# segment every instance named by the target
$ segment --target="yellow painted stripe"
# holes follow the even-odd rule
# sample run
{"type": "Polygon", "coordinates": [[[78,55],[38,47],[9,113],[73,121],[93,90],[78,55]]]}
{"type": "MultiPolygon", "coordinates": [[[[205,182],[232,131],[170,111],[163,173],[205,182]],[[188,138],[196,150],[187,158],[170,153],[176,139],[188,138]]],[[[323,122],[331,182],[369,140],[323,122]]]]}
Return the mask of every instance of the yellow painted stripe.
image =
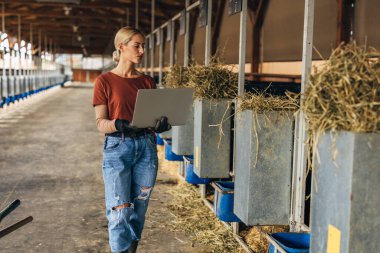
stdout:
{"type": "Polygon", "coordinates": [[[334,226],[330,224],[328,226],[328,236],[327,245],[327,249],[326,253],[340,253],[341,234],[341,231],[334,226]]]}

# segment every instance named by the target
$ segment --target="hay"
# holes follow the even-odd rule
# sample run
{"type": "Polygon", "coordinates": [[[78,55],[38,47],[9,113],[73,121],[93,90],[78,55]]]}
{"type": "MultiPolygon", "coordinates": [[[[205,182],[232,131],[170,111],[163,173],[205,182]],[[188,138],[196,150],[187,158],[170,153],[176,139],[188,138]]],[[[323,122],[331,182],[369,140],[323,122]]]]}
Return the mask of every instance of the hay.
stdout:
{"type": "Polygon", "coordinates": [[[181,183],[170,192],[173,196],[173,201],[168,206],[169,210],[171,211],[175,218],[171,224],[173,229],[178,229],[184,231],[189,235],[190,233],[193,244],[197,244],[204,245],[206,249],[202,252],[211,252],[226,253],[237,252],[240,250],[240,246],[234,238],[231,229],[226,228],[215,216],[213,212],[205,206],[197,191],[197,188],[185,183],[181,183]]]}
{"type": "Polygon", "coordinates": [[[194,96],[195,98],[215,100],[216,99],[232,99],[237,96],[238,86],[238,75],[232,71],[232,69],[227,67],[216,58],[213,58],[208,66],[201,65],[195,64],[191,64],[188,68],[188,86],[195,88],[194,96]]]}
{"type": "Polygon", "coordinates": [[[332,53],[330,57],[320,69],[315,69],[315,71],[310,77],[309,85],[305,92],[305,98],[303,101],[303,108],[307,122],[311,131],[318,136],[326,131],[330,131],[334,132],[340,130],[356,132],[371,132],[380,133],[380,67],[379,54],[375,49],[359,46],[353,42],[348,44],[342,44],[336,49],[332,53]]]}
{"type": "Polygon", "coordinates": [[[176,65],[174,65],[163,79],[163,85],[168,88],[173,88],[190,87],[194,88],[194,98],[208,99],[212,100],[219,99],[231,99],[237,97],[238,83],[238,75],[232,71],[232,67],[229,68],[221,62],[215,57],[211,59],[209,66],[200,65],[196,63],[192,63],[187,67],[176,65]]]}
{"type": "Polygon", "coordinates": [[[266,239],[265,234],[268,234],[281,232],[285,232],[289,231],[289,227],[287,226],[254,226],[249,229],[241,232],[240,235],[245,241],[250,248],[256,253],[267,253],[269,248],[269,241],[266,239]]]}
{"type": "Polygon", "coordinates": [[[262,113],[270,111],[295,111],[299,109],[299,95],[290,92],[286,92],[286,96],[277,96],[266,94],[263,92],[258,94],[248,93],[244,94],[241,98],[241,102],[238,111],[248,110],[252,110],[258,113],[262,113]]]}
{"type": "Polygon", "coordinates": [[[187,87],[188,83],[188,68],[182,66],[176,65],[175,64],[165,76],[163,79],[163,83],[164,87],[169,88],[178,88],[187,87]]]}

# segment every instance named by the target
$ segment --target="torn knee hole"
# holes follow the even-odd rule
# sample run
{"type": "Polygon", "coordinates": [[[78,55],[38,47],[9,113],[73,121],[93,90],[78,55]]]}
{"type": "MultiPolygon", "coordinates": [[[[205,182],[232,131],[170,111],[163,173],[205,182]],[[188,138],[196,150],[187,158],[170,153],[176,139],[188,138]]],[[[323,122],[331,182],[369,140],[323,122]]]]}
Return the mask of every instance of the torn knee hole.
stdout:
{"type": "Polygon", "coordinates": [[[152,188],[150,187],[141,187],[140,192],[140,193],[137,199],[140,200],[147,200],[149,198],[152,188]]]}
{"type": "Polygon", "coordinates": [[[125,203],[117,206],[112,207],[112,210],[116,211],[121,209],[131,207],[131,204],[129,203],[125,203]]]}

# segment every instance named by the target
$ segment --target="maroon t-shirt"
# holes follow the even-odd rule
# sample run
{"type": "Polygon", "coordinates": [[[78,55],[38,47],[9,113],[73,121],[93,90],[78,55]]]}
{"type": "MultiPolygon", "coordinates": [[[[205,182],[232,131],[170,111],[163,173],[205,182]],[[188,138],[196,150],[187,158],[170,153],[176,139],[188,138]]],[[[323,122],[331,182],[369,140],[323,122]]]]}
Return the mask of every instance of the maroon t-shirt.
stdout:
{"type": "Polygon", "coordinates": [[[109,120],[118,119],[124,119],[130,122],[132,121],[138,89],[155,89],[156,85],[154,81],[150,76],[144,75],[133,78],[123,78],[111,72],[107,72],[96,77],[93,97],[93,106],[100,105],[108,105],[109,120]]]}

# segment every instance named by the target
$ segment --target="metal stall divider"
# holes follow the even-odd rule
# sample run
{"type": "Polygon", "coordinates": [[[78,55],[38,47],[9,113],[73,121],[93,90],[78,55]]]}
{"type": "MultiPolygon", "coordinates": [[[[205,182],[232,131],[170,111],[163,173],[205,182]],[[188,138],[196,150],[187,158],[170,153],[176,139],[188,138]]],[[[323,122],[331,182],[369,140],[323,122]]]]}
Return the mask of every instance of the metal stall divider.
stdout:
{"type": "Polygon", "coordinates": [[[13,67],[14,63],[14,52],[13,48],[10,48],[10,57],[9,74],[9,82],[8,80],[10,87],[10,101],[13,102],[15,101],[15,86],[14,71],[13,67]]]}
{"type": "MultiPolygon", "coordinates": [[[[245,76],[246,46],[246,41],[247,9],[247,0],[241,0],[240,22],[239,39],[239,61],[238,84],[238,96],[242,96],[244,93],[245,76]]],[[[233,234],[238,238],[241,238],[238,236],[239,230],[239,223],[235,221],[232,225],[233,234]]],[[[235,151],[236,149],[236,137],[237,133],[236,128],[236,124],[237,120],[235,114],[234,119],[235,124],[234,135],[234,143],[233,145],[235,151]]],[[[233,169],[232,174],[235,175],[235,162],[233,162],[233,169]]],[[[235,152],[233,152],[233,161],[235,161],[235,152]]],[[[236,108],[238,105],[238,101],[235,101],[236,108]]],[[[241,239],[237,240],[242,244],[241,239]]],[[[233,179],[235,181],[234,176],[233,179]]],[[[236,202],[236,197],[235,200],[236,202]]]]}
{"type": "Polygon", "coordinates": [[[9,48],[8,39],[6,33],[3,32],[1,35],[2,53],[2,75],[1,79],[2,91],[2,106],[10,104],[9,103],[9,85],[6,73],[7,71],[6,65],[8,56],[9,56],[9,48]]]}
{"type": "MultiPolygon", "coordinates": [[[[293,164],[292,193],[290,225],[290,230],[295,232],[304,231],[309,231],[309,229],[304,223],[305,193],[305,188],[307,172],[306,159],[307,155],[307,147],[305,143],[306,139],[306,124],[304,115],[301,106],[299,113],[296,117],[294,144],[293,164]]],[[[306,0],[305,3],[303,41],[302,68],[301,79],[301,101],[302,101],[304,92],[308,82],[309,76],[311,71],[312,57],[313,34],[314,16],[314,0],[306,0]]]]}
{"type": "MultiPolygon", "coordinates": [[[[193,155],[194,153],[194,108],[193,106],[185,126],[175,126],[172,128],[173,152],[179,155],[193,155]]],[[[188,68],[189,62],[189,44],[190,38],[189,40],[190,15],[190,11],[198,6],[199,6],[200,2],[198,1],[189,6],[189,1],[186,2],[185,26],[184,37],[185,35],[184,44],[184,62],[183,66],[188,68]]]]}

